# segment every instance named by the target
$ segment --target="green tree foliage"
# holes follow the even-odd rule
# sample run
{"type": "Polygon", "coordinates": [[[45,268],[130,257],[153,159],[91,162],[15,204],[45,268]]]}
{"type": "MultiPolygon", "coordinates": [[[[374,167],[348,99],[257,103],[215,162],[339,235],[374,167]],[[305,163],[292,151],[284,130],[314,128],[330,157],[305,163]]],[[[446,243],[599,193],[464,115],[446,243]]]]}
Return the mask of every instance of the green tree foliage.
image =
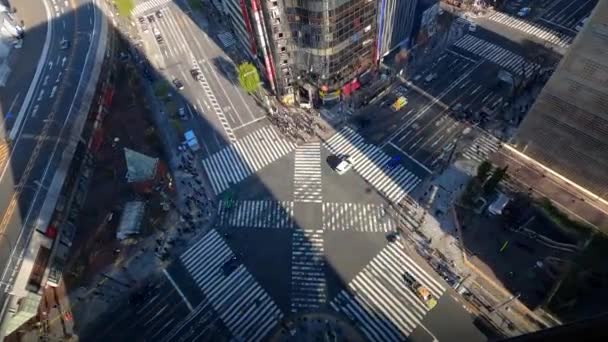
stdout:
{"type": "Polygon", "coordinates": [[[503,167],[505,168],[499,168],[495,169],[491,176],[488,179],[485,183],[483,189],[485,193],[485,194],[489,194],[493,192],[496,188],[502,179],[506,176],[506,172],[508,167],[503,167]]]}
{"type": "Polygon", "coordinates": [[[130,16],[131,12],[134,8],[134,4],[133,0],[114,0],[115,3],[117,8],[118,14],[123,17],[127,17],[130,16]]]}
{"type": "Polygon", "coordinates": [[[249,62],[245,62],[238,65],[237,69],[237,73],[240,86],[249,94],[257,92],[259,88],[260,84],[260,78],[257,70],[255,66],[249,62]]]}
{"type": "Polygon", "coordinates": [[[477,171],[477,178],[482,182],[484,182],[493,169],[492,164],[488,161],[484,161],[478,166],[477,171]]]}

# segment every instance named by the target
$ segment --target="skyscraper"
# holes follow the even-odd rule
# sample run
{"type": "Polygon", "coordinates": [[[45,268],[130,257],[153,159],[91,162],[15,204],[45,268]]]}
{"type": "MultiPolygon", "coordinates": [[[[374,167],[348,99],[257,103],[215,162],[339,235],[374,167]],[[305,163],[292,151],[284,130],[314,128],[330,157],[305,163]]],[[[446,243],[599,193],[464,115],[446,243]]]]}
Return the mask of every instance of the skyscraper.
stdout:
{"type": "Polygon", "coordinates": [[[549,80],[524,120],[514,140],[516,147],[521,151],[602,198],[608,199],[608,0],[600,0],[582,31],[578,35],[552,76],[549,80]]]}
{"type": "Polygon", "coordinates": [[[412,37],[418,0],[379,0],[378,17],[378,57],[381,58],[387,55],[394,50],[398,48],[409,48],[410,42],[412,37]]]}
{"type": "MultiPolygon", "coordinates": [[[[251,49],[271,88],[285,102],[315,102],[321,104],[332,104],[359,87],[356,77],[375,65],[376,58],[377,12],[377,0],[239,0],[244,18],[242,27],[246,29],[255,42],[251,49]],[[245,16],[249,16],[250,27],[245,16]]],[[[238,12],[236,6],[232,6],[234,14],[238,12]]],[[[235,4],[238,0],[227,0],[235,4]]]]}

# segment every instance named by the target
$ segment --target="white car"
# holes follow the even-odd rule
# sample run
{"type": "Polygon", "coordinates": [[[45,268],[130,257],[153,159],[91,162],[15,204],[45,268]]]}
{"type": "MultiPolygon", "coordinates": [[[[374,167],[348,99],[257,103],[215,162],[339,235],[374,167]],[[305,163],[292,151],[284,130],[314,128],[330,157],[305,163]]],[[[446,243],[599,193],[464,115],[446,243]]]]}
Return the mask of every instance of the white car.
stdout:
{"type": "Polygon", "coordinates": [[[339,156],[340,162],[335,166],[334,170],[340,175],[342,175],[351,169],[353,165],[352,158],[349,156],[339,156]]]}

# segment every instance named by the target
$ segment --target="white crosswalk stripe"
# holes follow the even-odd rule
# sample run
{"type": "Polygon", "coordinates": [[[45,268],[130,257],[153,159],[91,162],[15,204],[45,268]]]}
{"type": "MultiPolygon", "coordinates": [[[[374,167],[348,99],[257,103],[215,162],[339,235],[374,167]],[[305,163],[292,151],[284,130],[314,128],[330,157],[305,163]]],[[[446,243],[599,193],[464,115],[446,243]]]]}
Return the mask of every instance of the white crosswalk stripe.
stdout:
{"type": "Polygon", "coordinates": [[[294,200],[297,202],[311,202],[320,203],[322,200],[321,158],[320,143],[309,143],[296,148],[295,155],[294,188],[294,200]]]}
{"type": "Polygon", "coordinates": [[[240,341],[261,341],[268,333],[282,319],[283,314],[267,293],[241,263],[229,273],[224,271],[225,267],[235,256],[216,230],[212,230],[193,246],[180,256],[180,260],[202,291],[213,308],[234,336],[240,341]]]}
{"type": "Polygon", "coordinates": [[[143,2],[136,5],[131,12],[132,16],[137,16],[156,9],[157,8],[165,5],[173,1],[174,0],[148,0],[150,1],[143,2]]]}
{"type": "Polygon", "coordinates": [[[481,163],[489,158],[491,154],[495,152],[499,149],[500,145],[500,140],[493,136],[486,134],[480,134],[473,142],[473,143],[466,148],[463,153],[463,156],[467,158],[481,163]]]}
{"type": "Polygon", "coordinates": [[[353,160],[354,168],[364,179],[381,192],[390,200],[394,202],[399,202],[405,195],[409,193],[420,183],[420,179],[401,165],[390,169],[385,168],[387,164],[392,158],[375,145],[366,143],[362,137],[349,127],[345,127],[326,141],[324,146],[331,152],[335,154],[346,154],[351,156],[353,160]]]}
{"type": "Polygon", "coordinates": [[[228,32],[222,32],[218,34],[217,35],[217,36],[224,48],[229,48],[233,46],[236,42],[232,33],[228,32]]]}
{"type": "Polygon", "coordinates": [[[466,35],[454,43],[455,46],[493,62],[506,69],[519,75],[523,75],[524,71],[526,76],[530,76],[534,70],[540,67],[538,64],[528,61],[523,57],[504,48],[495,44],[471,35],[466,35]]]}
{"type": "Polygon", "coordinates": [[[293,219],[294,209],[294,203],[287,201],[253,200],[245,200],[243,201],[232,201],[230,202],[220,201],[218,211],[218,225],[226,227],[261,228],[294,228],[295,224],[293,219]]]}
{"type": "Polygon", "coordinates": [[[403,277],[404,272],[408,272],[411,276],[428,289],[436,300],[445,292],[445,287],[433,278],[412,260],[403,250],[403,246],[400,241],[389,243],[348,285],[348,289],[341,291],[330,303],[333,309],[342,313],[359,323],[357,324],[370,341],[404,341],[420,323],[428,310],[426,304],[421,301],[411,288],[406,287],[403,277]]]}
{"type": "Polygon", "coordinates": [[[291,292],[291,308],[292,312],[315,310],[322,306],[326,301],[325,268],[322,230],[294,230],[292,237],[291,292]]]}
{"type": "Polygon", "coordinates": [[[296,146],[295,144],[282,138],[270,126],[266,126],[261,129],[252,133],[233,144],[225,148],[202,160],[203,167],[207,174],[215,194],[220,194],[232,185],[240,182],[254,173],[292,151],[296,146]]]}
{"type": "Polygon", "coordinates": [[[522,19],[516,18],[501,12],[496,12],[488,17],[488,19],[506,26],[516,29],[550,43],[563,48],[568,47],[572,41],[572,37],[568,35],[546,27],[538,23],[532,22],[522,19]]]}
{"type": "Polygon", "coordinates": [[[367,232],[390,232],[395,230],[396,226],[394,221],[389,215],[385,206],[369,203],[365,204],[361,203],[323,203],[322,208],[322,221],[324,230],[336,230],[343,231],[347,230],[367,232]]]}

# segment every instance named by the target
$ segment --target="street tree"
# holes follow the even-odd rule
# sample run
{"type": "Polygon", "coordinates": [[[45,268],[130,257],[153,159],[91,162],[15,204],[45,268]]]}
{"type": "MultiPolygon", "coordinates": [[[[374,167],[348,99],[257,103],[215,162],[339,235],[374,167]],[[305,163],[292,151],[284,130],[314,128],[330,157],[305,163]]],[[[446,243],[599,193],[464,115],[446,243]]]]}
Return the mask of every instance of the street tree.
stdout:
{"type": "Polygon", "coordinates": [[[492,165],[489,161],[485,160],[478,166],[477,171],[477,178],[481,181],[479,182],[484,182],[493,169],[492,165]]]}
{"type": "Polygon", "coordinates": [[[134,8],[134,4],[133,0],[115,0],[116,7],[119,15],[123,17],[129,17],[131,13],[134,8]]]}
{"type": "Polygon", "coordinates": [[[488,179],[485,183],[483,187],[485,193],[488,194],[492,193],[496,188],[501,181],[505,178],[508,166],[503,167],[505,168],[499,168],[495,169],[491,176],[488,179]]]}
{"type": "Polygon", "coordinates": [[[260,78],[256,67],[252,64],[248,62],[245,62],[238,65],[237,70],[237,74],[240,86],[249,94],[255,94],[259,90],[260,84],[260,78]]]}

